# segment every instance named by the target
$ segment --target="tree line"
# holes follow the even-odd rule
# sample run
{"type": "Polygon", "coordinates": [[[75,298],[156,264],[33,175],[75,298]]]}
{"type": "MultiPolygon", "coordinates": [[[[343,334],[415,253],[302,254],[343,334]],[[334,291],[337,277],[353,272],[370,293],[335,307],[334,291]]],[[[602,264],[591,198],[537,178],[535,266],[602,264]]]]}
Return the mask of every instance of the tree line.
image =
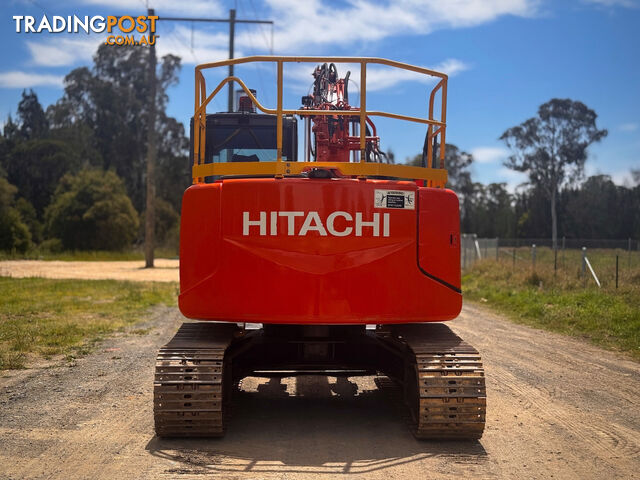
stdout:
{"type": "MultiPolygon", "coordinates": [[[[557,195],[557,238],[619,239],[640,238],[640,186],[630,187],[616,185],[608,175],[596,175],[587,178],[582,182],[562,188],[557,195]]],[[[534,186],[511,194],[506,188],[505,184],[497,183],[486,185],[473,183],[467,186],[461,200],[461,227],[464,232],[473,232],[482,237],[495,238],[553,238],[552,224],[550,220],[551,201],[546,191],[534,186]]],[[[640,177],[635,182],[640,183],[640,177]]]]}
{"type": "MultiPolygon", "coordinates": [[[[24,91],[18,105],[16,118],[8,117],[0,137],[0,249],[24,252],[36,244],[50,250],[121,250],[143,240],[146,170],[145,165],[148,98],[148,62],[146,49],[132,47],[109,48],[103,44],[94,55],[93,66],[76,68],[65,77],[63,96],[44,111],[34,91],[24,91]]],[[[180,58],[168,54],[159,63],[157,74],[157,156],[156,243],[175,248],[178,242],[180,201],[183,191],[189,185],[188,142],[182,123],[166,114],[167,89],[178,81],[180,58]]]]}

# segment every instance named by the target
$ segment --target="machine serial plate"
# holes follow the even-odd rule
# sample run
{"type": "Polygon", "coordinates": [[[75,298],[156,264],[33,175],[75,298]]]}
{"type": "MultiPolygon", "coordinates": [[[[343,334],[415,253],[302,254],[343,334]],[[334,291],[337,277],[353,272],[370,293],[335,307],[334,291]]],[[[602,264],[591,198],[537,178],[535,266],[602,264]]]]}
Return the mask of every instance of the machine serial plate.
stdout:
{"type": "Polygon", "coordinates": [[[374,208],[408,209],[415,210],[415,192],[412,191],[396,190],[376,189],[374,199],[374,208]]]}

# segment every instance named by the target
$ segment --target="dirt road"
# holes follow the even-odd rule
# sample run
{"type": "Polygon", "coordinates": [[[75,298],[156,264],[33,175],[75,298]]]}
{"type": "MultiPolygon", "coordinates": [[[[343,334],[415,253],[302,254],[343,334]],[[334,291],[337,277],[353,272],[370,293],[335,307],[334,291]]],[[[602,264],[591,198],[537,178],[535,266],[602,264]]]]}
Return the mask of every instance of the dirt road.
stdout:
{"type": "Polygon", "coordinates": [[[155,269],[144,269],[144,261],[57,261],[23,260],[0,261],[0,276],[9,276],[18,278],[27,277],[35,277],[65,279],[85,279],[89,280],[104,279],[143,281],[179,282],[179,260],[167,259],[155,259],[155,269]]]}
{"type": "Polygon", "coordinates": [[[640,365],[574,340],[516,325],[470,305],[452,327],[479,348],[486,361],[488,392],[487,432],[479,442],[427,442],[414,440],[387,394],[378,391],[370,378],[351,379],[348,383],[318,378],[287,379],[282,383],[246,379],[237,395],[227,437],[219,440],[164,441],[154,437],[152,425],[152,374],[156,348],[171,336],[182,320],[176,309],[160,309],[148,323],[151,334],[122,336],[107,340],[94,354],[78,360],[77,364],[24,372],[0,380],[0,478],[109,479],[205,478],[246,479],[317,479],[353,477],[366,479],[515,478],[607,479],[632,478],[640,472],[640,365]]]}

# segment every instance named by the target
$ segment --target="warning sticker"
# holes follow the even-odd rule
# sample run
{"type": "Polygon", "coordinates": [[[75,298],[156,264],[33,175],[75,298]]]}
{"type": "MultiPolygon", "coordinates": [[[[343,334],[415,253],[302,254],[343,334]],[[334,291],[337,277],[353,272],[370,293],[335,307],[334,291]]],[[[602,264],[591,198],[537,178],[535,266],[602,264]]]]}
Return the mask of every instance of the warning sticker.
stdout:
{"type": "Polygon", "coordinates": [[[374,208],[381,208],[404,209],[415,209],[415,191],[403,191],[380,189],[376,189],[374,199],[374,208]]]}

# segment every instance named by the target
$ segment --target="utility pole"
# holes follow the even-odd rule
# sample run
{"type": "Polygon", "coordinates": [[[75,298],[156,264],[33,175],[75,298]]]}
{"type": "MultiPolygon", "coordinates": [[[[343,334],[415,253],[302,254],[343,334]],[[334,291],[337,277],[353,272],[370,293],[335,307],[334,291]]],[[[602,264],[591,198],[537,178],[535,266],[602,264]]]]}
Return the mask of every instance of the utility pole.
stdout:
{"type": "MultiPolygon", "coordinates": [[[[147,155],[146,207],[145,220],[145,267],[151,269],[154,265],[154,259],[155,205],[155,168],[157,148],[156,143],[156,69],[157,63],[155,45],[155,36],[149,27],[150,37],[149,68],[149,102],[147,142],[148,142],[147,155]]],[[[158,17],[156,21],[171,21],[229,23],[229,59],[234,59],[234,47],[235,23],[260,24],[269,24],[273,26],[274,22],[270,20],[250,20],[236,19],[236,9],[230,9],[228,19],[196,18],[168,17],[158,17]]],[[[228,111],[233,112],[233,84],[231,81],[228,86],[228,111]]],[[[234,66],[229,64],[229,76],[234,76],[234,66]]],[[[148,9],[148,16],[154,16],[154,9],[148,9]]]]}
{"type": "MultiPolygon", "coordinates": [[[[150,268],[154,267],[154,251],[155,243],[154,239],[155,223],[155,195],[156,191],[155,180],[155,168],[157,148],[156,145],[156,64],[155,35],[149,28],[149,49],[149,92],[147,146],[147,168],[146,191],[145,234],[145,268],[150,268]]],[[[148,9],[148,16],[154,16],[154,9],[148,9]]]]}
{"type": "MultiPolygon", "coordinates": [[[[235,9],[231,9],[229,16],[229,59],[234,59],[234,45],[235,29],[236,13],[235,9]]],[[[231,112],[234,110],[233,101],[233,82],[229,82],[228,87],[228,111],[231,112]]],[[[229,77],[232,77],[234,74],[234,65],[229,65],[229,77]]]]}

